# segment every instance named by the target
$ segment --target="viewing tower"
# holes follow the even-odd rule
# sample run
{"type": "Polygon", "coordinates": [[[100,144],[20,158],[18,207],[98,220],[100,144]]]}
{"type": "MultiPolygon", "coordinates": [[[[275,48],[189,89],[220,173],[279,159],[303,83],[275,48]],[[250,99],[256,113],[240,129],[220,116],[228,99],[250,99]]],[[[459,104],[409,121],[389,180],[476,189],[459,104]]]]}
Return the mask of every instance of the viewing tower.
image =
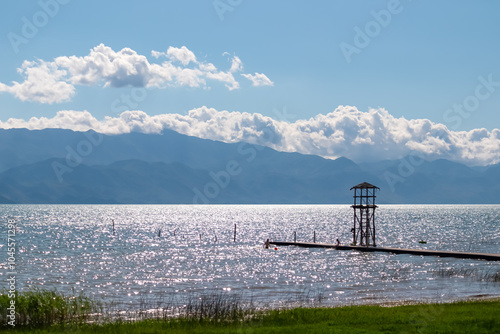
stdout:
{"type": "Polygon", "coordinates": [[[353,245],[370,246],[376,247],[376,243],[375,239],[376,235],[375,224],[375,210],[377,207],[375,204],[375,191],[381,189],[367,182],[364,182],[351,188],[350,190],[354,190],[354,204],[351,206],[354,210],[353,229],[352,227],[353,239],[353,245]]]}

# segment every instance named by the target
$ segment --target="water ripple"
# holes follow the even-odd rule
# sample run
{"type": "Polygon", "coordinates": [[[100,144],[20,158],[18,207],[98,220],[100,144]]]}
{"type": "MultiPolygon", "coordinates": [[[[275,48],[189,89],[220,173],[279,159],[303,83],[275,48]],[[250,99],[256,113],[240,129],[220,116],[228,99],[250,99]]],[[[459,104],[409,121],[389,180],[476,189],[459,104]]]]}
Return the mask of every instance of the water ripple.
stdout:
{"type": "MultiPolygon", "coordinates": [[[[338,238],[344,243],[350,243],[351,211],[348,205],[260,206],[181,206],[17,205],[2,205],[1,219],[18,218],[18,286],[20,290],[37,285],[70,293],[72,289],[104,299],[129,304],[139,303],[147,296],[177,296],[181,299],[189,293],[216,289],[237,293],[258,303],[282,303],[295,300],[321,298],[323,303],[333,305],[349,303],[419,299],[447,300],[477,295],[498,295],[498,284],[462,277],[442,277],[434,274],[438,269],[471,268],[479,272],[500,271],[500,264],[494,262],[392,254],[281,247],[277,250],[263,248],[264,239],[293,240],[295,231],[298,241],[312,242],[315,230],[317,242],[333,243],[338,238]],[[233,242],[234,224],[237,224],[237,241],[233,242]],[[115,223],[116,236],[112,232],[112,218],[115,223]]],[[[498,253],[500,249],[500,206],[397,206],[380,206],[377,214],[378,244],[382,246],[498,253]],[[428,244],[418,244],[423,238],[428,244]]]]}

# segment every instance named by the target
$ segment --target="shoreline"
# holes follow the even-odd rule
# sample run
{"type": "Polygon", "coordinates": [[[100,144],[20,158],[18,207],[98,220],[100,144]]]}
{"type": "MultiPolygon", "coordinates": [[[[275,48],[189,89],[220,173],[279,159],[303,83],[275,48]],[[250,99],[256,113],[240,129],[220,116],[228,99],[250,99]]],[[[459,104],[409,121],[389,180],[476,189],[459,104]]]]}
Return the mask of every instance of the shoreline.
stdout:
{"type": "Polygon", "coordinates": [[[65,333],[70,332],[102,334],[121,333],[199,333],[240,333],[244,332],[259,333],[303,333],[307,332],[322,333],[434,333],[438,332],[457,333],[492,333],[500,328],[500,297],[484,297],[438,303],[414,303],[406,300],[404,304],[378,305],[344,305],[336,307],[313,306],[274,310],[261,310],[257,309],[245,310],[233,305],[220,305],[222,309],[212,309],[213,303],[206,310],[202,304],[196,304],[186,313],[177,317],[159,317],[154,315],[141,318],[125,317],[92,319],[92,314],[88,314],[82,318],[74,317],[51,323],[34,323],[15,326],[10,332],[65,333]]]}
{"type": "MultiPolygon", "coordinates": [[[[420,305],[443,304],[449,304],[467,302],[479,302],[483,301],[500,302],[500,296],[470,296],[472,297],[461,298],[449,300],[440,301],[434,300],[429,300],[425,301],[421,300],[411,300],[395,301],[391,301],[369,304],[355,304],[360,306],[364,305],[371,306],[392,307],[403,306],[420,305]]],[[[350,306],[348,305],[342,305],[345,306],[350,306]]]]}

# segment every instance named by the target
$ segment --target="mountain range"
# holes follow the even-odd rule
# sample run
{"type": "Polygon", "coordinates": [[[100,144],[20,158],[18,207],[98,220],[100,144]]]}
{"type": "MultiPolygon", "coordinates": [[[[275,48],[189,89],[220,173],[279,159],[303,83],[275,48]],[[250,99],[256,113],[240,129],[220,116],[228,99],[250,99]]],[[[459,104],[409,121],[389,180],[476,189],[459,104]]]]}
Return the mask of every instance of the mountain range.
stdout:
{"type": "Polygon", "coordinates": [[[238,204],[346,204],[352,201],[351,187],[365,181],[378,186],[377,203],[462,204],[500,204],[500,164],[483,167],[470,167],[444,159],[429,161],[413,156],[408,156],[401,159],[358,164],[346,158],[326,159],[318,156],[274,151],[270,148],[246,143],[226,143],[186,136],[173,131],[165,131],[161,134],[132,133],[116,135],[103,135],[93,131],[81,132],[58,129],[31,130],[23,129],[0,130],[0,203],[63,204],[238,204]]]}

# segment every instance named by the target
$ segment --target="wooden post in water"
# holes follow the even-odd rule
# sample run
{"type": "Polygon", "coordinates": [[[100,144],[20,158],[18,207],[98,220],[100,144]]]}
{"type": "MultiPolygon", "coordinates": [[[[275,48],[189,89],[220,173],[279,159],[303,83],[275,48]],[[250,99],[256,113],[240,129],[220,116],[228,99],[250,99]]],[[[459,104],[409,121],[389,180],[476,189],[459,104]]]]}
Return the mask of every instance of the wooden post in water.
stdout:
{"type": "Polygon", "coordinates": [[[313,242],[316,243],[316,233],[314,229],[314,233],[313,242]]]}
{"type": "Polygon", "coordinates": [[[236,240],[236,224],[234,224],[234,238],[233,242],[237,241],[236,240]]]}
{"type": "Polygon", "coordinates": [[[114,219],[112,219],[112,230],[114,236],[115,234],[115,228],[114,219]]]}
{"type": "Polygon", "coordinates": [[[162,233],[161,227],[158,231],[158,237],[161,237],[161,231],[162,233]]]}
{"type": "Polygon", "coordinates": [[[294,243],[296,243],[296,231],[294,231],[294,243]]]}

